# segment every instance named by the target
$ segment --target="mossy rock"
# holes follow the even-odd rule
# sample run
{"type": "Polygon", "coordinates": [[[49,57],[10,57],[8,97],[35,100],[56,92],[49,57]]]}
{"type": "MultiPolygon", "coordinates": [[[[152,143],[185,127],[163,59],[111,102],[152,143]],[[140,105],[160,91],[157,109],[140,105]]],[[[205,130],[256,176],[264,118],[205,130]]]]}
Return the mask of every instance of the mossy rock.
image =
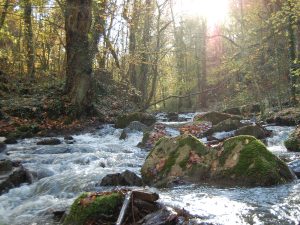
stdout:
{"type": "Polygon", "coordinates": [[[219,181],[223,180],[229,183],[248,186],[267,186],[286,183],[294,179],[294,175],[283,161],[269,151],[263,143],[252,136],[248,136],[237,136],[226,140],[223,145],[223,150],[219,160],[219,166],[214,175],[219,181]]]}
{"type": "Polygon", "coordinates": [[[139,112],[135,112],[133,113],[122,115],[117,117],[116,123],[116,127],[119,128],[124,128],[128,126],[132,121],[138,121],[148,126],[149,126],[153,125],[156,121],[156,120],[155,116],[152,115],[147,113],[139,112]]]}
{"type": "Polygon", "coordinates": [[[240,109],[243,115],[244,114],[259,113],[261,112],[261,109],[260,104],[251,104],[247,105],[244,105],[240,107],[240,109]]]}
{"type": "Polygon", "coordinates": [[[250,125],[242,127],[237,130],[236,130],[235,134],[236,136],[241,135],[247,135],[254,136],[256,138],[260,139],[264,139],[270,135],[270,131],[269,131],[262,127],[258,125],[250,125]]]}
{"type": "Polygon", "coordinates": [[[285,147],[290,151],[296,152],[300,152],[300,127],[299,127],[294,130],[296,131],[294,131],[290,134],[288,138],[284,143],[285,147]]]}
{"type": "MultiPolygon", "coordinates": [[[[81,225],[88,224],[89,221],[96,220],[100,220],[103,218],[105,219],[110,217],[117,218],[121,206],[124,199],[124,195],[118,192],[113,192],[109,193],[105,193],[101,194],[93,193],[84,193],[77,198],[73,203],[71,207],[70,212],[66,217],[62,225],[81,225]]],[[[115,221],[110,221],[112,222],[107,224],[115,224],[115,221]]]]}
{"type": "MultiPolygon", "coordinates": [[[[198,176],[190,176],[191,171],[196,164],[200,165],[200,161],[209,153],[208,148],[200,141],[195,137],[191,135],[182,135],[175,138],[165,137],[161,138],[156,144],[147,157],[145,162],[141,170],[143,181],[147,184],[158,186],[165,186],[169,184],[178,179],[186,181],[194,181],[202,179],[198,176]]],[[[203,169],[203,176],[208,174],[206,172],[210,165],[204,165],[205,173],[203,169]]]]}
{"type": "Polygon", "coordinates": [[[204,121],[208,121],[212,122],[212,125],[215,125],[221,122],[230,118],[236,120],[241,120],[242,118],[241,116],[224,113],[212,111],[204,114],[200,114],[196,116],[195,116],[194,120],[195,122],[200,121],[198,122],[204,121]]]}
{"type": "Polygon", "coordinates": [[[220,184],[228,186],[267,186],[285,183],[294,179],[294,175],[289,169],[287,165],[276,156],[268,150],[264,144],[253,136],[239,136],[228,139],[225,141],[221,150],[211,149],[207,147],[196,138],[190,135],[183,135],[175,138],[161,138],[156,144],[147,157],[141,171],[142,176],[144,183],[156,186],[163,187],[178,181],[183,182],[220,184]]]}

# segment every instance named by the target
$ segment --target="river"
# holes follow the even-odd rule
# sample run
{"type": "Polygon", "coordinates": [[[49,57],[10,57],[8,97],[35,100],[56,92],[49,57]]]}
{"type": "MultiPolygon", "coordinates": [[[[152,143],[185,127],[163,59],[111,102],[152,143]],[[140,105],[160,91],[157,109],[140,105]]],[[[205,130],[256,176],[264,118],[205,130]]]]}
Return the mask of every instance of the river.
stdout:
{"type": "MultiPolygon", "coordinates": [[[[140,169],[148,153],[135,146],[142,140],[142,132],[131,132],[126,140],[118,140],[122,130],[116,129],[111,125],[106,125],[94,132],[74,136],[75,144],[68,144],[63,141],[63,137],[57,137],[62,140],[63,144],[55,146],[45,146],[35,145],[40,138],[25,139],[14,145],[9,145],[7,151],[9,155],[0,157],[6,157],[12,160],[20,160],[25,168],[34,173],[35,181],[31,184],[12,189],[7,193],[0,196],[0,225],[10,225],[50,225],[59,224],[53,218],[52,211],[63,210],[72,203],[75,198],[83,191],[101,191],[110,189],[98,185],[102,178],[109,173],[121,172],[127,169],[140,174],[140,169]]],[[[160,195],[161,202],[183,208],[198,217],[197,224],[253,224],[298,225],[300,218],[300,179],[291,183],[274,187],[240,188],[223,188],[205,185],[187,185],[158,190],[154,188],[160,195]]],[[[268,126],[268,129],[273,130],[273,136],[267,139],[268,149],[288,161],[300,158],[300,154],[287,152],[282,142],[294,128],[290,127],[268,126]]],[[[177,131],[170,129],[170,134],[177,135],[177,131]]],[[[193,115],[181,115],[185,120],[193,115]]]]}

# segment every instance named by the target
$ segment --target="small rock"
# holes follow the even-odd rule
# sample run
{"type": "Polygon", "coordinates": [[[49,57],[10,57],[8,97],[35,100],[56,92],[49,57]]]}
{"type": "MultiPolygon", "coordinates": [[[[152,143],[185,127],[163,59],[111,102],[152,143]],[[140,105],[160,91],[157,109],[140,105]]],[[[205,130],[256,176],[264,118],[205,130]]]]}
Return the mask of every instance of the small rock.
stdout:
{"type": "Polygon", "coordinates": [[[269,136],[270,136],[271,132],[267,130],[261,126],[257,125],[248,125],[250,126],[245,126],[238,129],[235,133],[236,136],[241,135],[250,135],[255,137],[256,138],[260,139],[264,139],[269,136]]]}
{"type": "Polygon", "coordinates": [[[288,165],[296,175],[298,178],[299,180],[300,176],[300,160],[297,160],[293,161],[289,163],[288,164],[288,165]]]}
{"type": "Polygon", "coordinates": [[[17,139],[14,137],[8,137],[5,141],[4,140],[5,144],[17,144],[17,139]]]}
{"type": "Polygon", "coordinates": [[[1,142],[0,143],[0,153],[4,151],[6,148],[6,144],[1,142]]]}
{"type": "Polygon", "coordinates": [[[174,112],[169,112],[167,116],[169,121],[178,121],[179,120],[178,113],[174,112]]]}
{"type": "Polygon", "coordinates": [[[140,221],[139,220],[139,224],[148,225],[167,225],[176,224],[178,218],[178,214],[171,208],[169,207],[165,207],[160,210],[156,212],[149,214],[146,216],[140,221]]]}
{"type": "Polygon", "coordinates": [[[67,141],[73,140],[75,139],[71,136],[66,136],[65,135],[64,140],[69,140],[67,141]]]}
{"type": "Polygon", "coordinates": [[[57,145],[61,144],[61,141],[59,139],[55,138],[50,138],[52,139],[45,139],[41,141],[37,142],[37,145],[57,145]]]}
{"type": "Polygon", "coordinates": [[[119,138],[119,140],[124,140],[128,137],[127,133],[125,129],[123,129],[121,134],[119,138]]]}
{"type": "Polygon", "coordinates": [[[102,180],[100,184],[102,186],[142,186],[142,179],[134,173],[130,171],[127,170],[121,173],[111,174],[106,175],[102,180]]]}

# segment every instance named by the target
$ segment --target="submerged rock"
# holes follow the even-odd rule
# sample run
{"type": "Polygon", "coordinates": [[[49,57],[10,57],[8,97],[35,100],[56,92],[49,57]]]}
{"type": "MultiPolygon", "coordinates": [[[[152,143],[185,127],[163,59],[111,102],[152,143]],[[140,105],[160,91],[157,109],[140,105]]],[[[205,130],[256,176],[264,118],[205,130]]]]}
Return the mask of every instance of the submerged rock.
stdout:
{"type": "Polygon", "coordinates": [[[7,192],[12,188],[20,186],[23,183],[31,183],[31,177],[28,171],[25,169],[20,165],[14,163],[14,162],[7,160],[1,160],[0,163],[0,194],[7,192]]]}
{"type": "Polygon", "coordinates": [[[231,138],[225,141],[220,151],[214,149],[210,149],[197,139],[190,135],[183,135],[175,138],[162,138],[155,146],[147,157],[141,171],[143,180],[147,184],[158,186],[167,186],[174,183],[189,182],[194,182],[199,183],[203,182],[224,184],[229,185],[254,186],[267,186],[284,183],[293,180],[294,177],[286,164],[268,150],[264,144],[252,136],[239,136],[231,138]]]}
{"type": "Polygon", "coordinates": [[[138,121],[148,126],[149,126],[153,125],[156,121],[156,120],[155,116],[151,115],[151,114],[139,112],[134,112],[136,113],[132,113],[123,115],[117,117],[116,123],[116,127],[119,128],[124,128],[128,126],[132,121],[138,121]]]}
{"type": "Polygon", "coordinates": [[[169,207],[163,207],[163,208],[146,216],[140,221],[139,220],[139,224],[148,225],[168,225],[177,224],[178,216],[177,212],[173,209],[169,207]]]}
{"type": "Polygon", "coordinates": [[[256,138],[261,139],[265,139],[265,138],[270,136],[271,133],[263,127],[258,125],[249,125],[247,126],[241,127],[240,129],[236,130],[235,135],[247,135],[254,136],[256,138]]]}
{"type": "Polygon", "coordinates": [[[52,139],[45,139],[41,141],[37,142],[37,145],[58,145],[62,143],[59,139],[55,138],[50,138],[52,139]]]}
{"type": "Polygon", "coordinates": [[[194,121],[209,121],[213,124],[211,125],[215,125],[221,122],[230,118],[233,119],[237,120],[241,120],[242,118],[241,116],[224,113],[212,111],[213,112],[208,112],[203,114],[199,114],[194,117],[194,121]]]}
{"type": "Polygon", "coordinates": [[[134,173],[128,170],[125,171],[121,173],[111,174],[106,175],[102,180],[100,184],[102,186],[142,186],[142,179],[134,173]]]}
{"type": "Polygon", "coordinates": [[[285,140],[284,144],[286,148],[290,151],[296,152],[300,152],[300,126],[298,126],[289,136],[287,140],[285,140]]]}

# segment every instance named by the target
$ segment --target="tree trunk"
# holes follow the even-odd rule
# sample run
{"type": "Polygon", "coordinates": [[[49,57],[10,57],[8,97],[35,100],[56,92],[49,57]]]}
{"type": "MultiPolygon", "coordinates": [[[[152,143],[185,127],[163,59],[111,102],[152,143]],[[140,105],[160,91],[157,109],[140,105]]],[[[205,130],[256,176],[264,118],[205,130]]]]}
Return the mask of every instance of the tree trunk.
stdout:
{"type": "Polygon", "coordinates": [[[0,30],[2,29],[5,21],[9,5],[9,0],[6,0],[4,5],[3,8],[2,13],[0,19],[0,30]]]}
{"type": "Polygon", "coordinates": [[[143,35],[142,40],[142,44],[143,46],[141,56],[142,63],[141,68],[141,74],[140,89],[142,97],[143,102],[147,101],[147,94],[148,96],[147,89],[148,84],[149,66],[149,47],[151,39],[150,31],[151,29],[151,20],[152,14],[151,16],[152,8],[152,0],[146,0],[145,4],[146,10],[145,14],[146,13],[144,21],[143,35]]]}
{"type": "Polygon", "coordinates": [[[34,46],[33,39],[33,35],[31,18],[32,10],[32,5],[31,0],[24,0],[24,13],[25,33],[26,50],[27,70],[28,78],[33,79],[35,75],[35,64],[34,66],[35,60],[34,46]]]}
{"type": "Polygon", "coordinates": [[[88,35],[91,23],[91,0],[67,0],[66,5],[65,21],[66,37],[66,54],[67,58],[66,77],[66,92],[70,98],[72,106],[74,107],[73,114],[74,117],[79,117],[87,114],[91,104],[92,93],[91,86],[92,64],[92,59],[89,53],[90,45],[88,35]]]}

